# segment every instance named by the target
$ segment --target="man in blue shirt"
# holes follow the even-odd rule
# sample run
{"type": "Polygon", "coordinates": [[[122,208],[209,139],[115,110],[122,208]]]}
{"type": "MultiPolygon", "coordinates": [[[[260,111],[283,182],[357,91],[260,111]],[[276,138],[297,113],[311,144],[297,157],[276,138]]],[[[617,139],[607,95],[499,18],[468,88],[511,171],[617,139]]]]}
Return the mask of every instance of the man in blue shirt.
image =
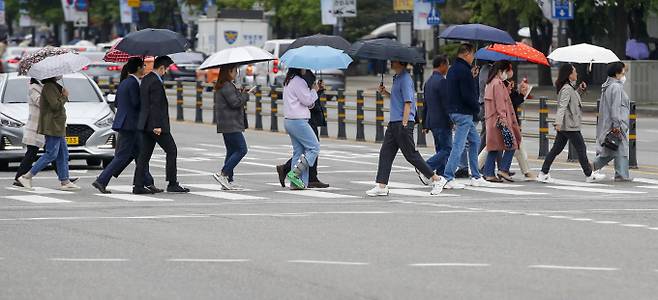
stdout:
{"type": "MultiPolygon", "coordinates": [[[[435,154],[427,160],[427,164],[438,174],[444,174],[445,165],[452,149],[452,125],[447,111],[446,102],[446,82],[445,77],[449,68],[449,63],[446,55],[439,55],[433,59],[433,72],[427,81],[424,86],[424,108],[422,111],[422,118],[423,130],[426,134],[431,131],[434,139],[435,150],[435,154]]],[[[425,183],[421,175],[419,179],[425,183]]]]}
{"type": "Polygon", "coordinates": [[[376,181],[377,185],[372,189],[365,192],[369,196],[384,196],[388,195],[389,191],[387,186],[393,162],[398,151],[400,149],[406,159],[427,178],[432,178],[432,186],[431,195],[435,195],[440,194],[446,181],[443,177],[436,175],[423,159],[419,152],[416,150],[413,136],[415,115],[416,111],[415,97],[415,93],[411,76],[407,71],[407,63],[396,61],[391,61],[391,67],[395,72],[393,80],[393,85],[390,94],[382,84],[379,88],[379,93],[385,96],[390,96],[390,115],[389,122],[380,151],[377,175],[376,181]]]}

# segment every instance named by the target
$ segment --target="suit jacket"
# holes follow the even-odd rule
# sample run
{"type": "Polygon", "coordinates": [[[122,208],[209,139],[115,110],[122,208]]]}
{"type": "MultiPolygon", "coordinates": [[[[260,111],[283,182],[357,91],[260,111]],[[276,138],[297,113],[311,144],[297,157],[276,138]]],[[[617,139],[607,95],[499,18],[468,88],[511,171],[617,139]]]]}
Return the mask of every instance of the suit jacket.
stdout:
{"type": "Polygon", "coordinates": [[[137,130],[142,130],[150,133],[155,128],[161,128],[162,133],[170,133],[170,129],[168,109],[168,102],[163,84],[155,73],[151,72],[145,76],[142,80],[140,88],[141,106],[137,130]]]}
{"type": "Polygon", "coordinates": [[[439,72],[433,72],[433,73],[424,85],[424,108],[422,111],[422,116],[423,128],[427,129],[440,128],[450,128],[450,120],[447,109],[446,102],[447,101],[446,96],[446,80],[439,72]]]}
{"type": "Polygon", "coordinates": [[[117,88],[115,105],[117,110],[113,124],[112,129],[116,131],[123,130],[136,131],[138,126],[138,120],[140,116],[141,103],[140,90],[140,84],[136,78],[132,76],[129,76],[121,82],[117,88]]]}

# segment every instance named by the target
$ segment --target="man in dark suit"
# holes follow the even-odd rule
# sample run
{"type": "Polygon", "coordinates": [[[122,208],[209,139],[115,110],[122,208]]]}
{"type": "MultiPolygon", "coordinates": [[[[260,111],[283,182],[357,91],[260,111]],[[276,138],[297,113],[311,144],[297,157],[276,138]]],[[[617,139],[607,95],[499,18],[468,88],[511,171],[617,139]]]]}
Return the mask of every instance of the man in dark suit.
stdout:
{"type": "MultiPolygon", "coordinates": [[[[122,172],[139,154],[139,140],[140,136],[137,130],[137,120],[140,110],[140,78],[145,70],[142,58],[131,58],[124,66],[124,70],[122,70],[122,80],[117,90],[115,106],[117,110],[113,124],[112,129],[118,132],[117,146],[113,160],[103,171],[91,185],[96,188],[102,193],[111,193],[106,188],[112,176],[118,177],[122,172]]],[[[148,170],[143,173],[145,188],[155,193],[164,191],[155,187],[153,179],[148,170]]]]}
{"type": "MultiPolygon", "coordinates": [[[[447,160],[450,154],[452,147],[452,127],[446,104],[446,81],[445,77],[449,68],[448,58],[444,55],[440,55],[433,59],[433,72],[424,86],[424,101],[425,108],[422,112],[423,131],[426,133],[431,132],[433,136],[436,154],[427,160],[427,164],[438,174],[443,174],[447,160]]],[[[424,176],[420,176],[421,180],[425,179],[424,176]]]]}
{"type": "Polygon", "coordinates": [[[166,179],[168,182],[167,192],[172,193],[188,193],[189,189],[181,187],[177,180],[177,168],[176,164],[177,156],[177,147],[170,130],[168,107],[168,103],[162,78],[166,73],[169,67],[173,62],[171,58],[167,56],[161,56],[156,58],[154,62],[153,71],[145,76],[142,80],[140,88],[141,104],[141,109],[136,129],[142,132],[142,144],[135,172],[133,194],[148,194],[153,192],[143,187],[145,178],[141,175],[147,170],[156,142],[166,152],[166,179]]]}

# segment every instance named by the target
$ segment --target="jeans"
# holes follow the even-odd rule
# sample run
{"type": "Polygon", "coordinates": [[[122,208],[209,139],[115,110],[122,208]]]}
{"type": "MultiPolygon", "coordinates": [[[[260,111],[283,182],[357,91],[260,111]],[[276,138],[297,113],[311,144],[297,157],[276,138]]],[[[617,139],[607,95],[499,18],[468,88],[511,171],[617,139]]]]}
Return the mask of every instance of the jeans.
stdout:
{"type": "Polygon", "coordinates": [[[56,161],[57,172],[58,178],[61,182],[69,180],[69,173],[68,156],[69,158],[68,148],[64,137],[45,135],[45,154],[39,158],[30,171],[31,175],[35,175],[42,170],[49,164],[54,161],[56,161]]]}
{"type": "MultiPolygon", "coordinates": [[[[317,159],[316,157],[316,163],[312,166],[309,167],[309,182],[320,182],[320,181],[317,176],[318,157],[317,159]]],[[[292,166],[292,158],[289,159],[289,160],[284,163],[284,173],[287,173],[286,174],[291,170],[292,166]]],[[[318,139],[319,141],[319,133],[318,128],[312,125],[311,126],[314,133],[318,139]]]]}
{"type": "Polygon", "coordinates": [[[449,128],[433,128],[429,130],[431,130],[434,140],[435,150],[435,154],[426,161],[430,168],[436,171],[436,174],[443,174],[445,169],[446,164],[452,148],[452,130],[449,128]]]}
{"type": "MultiPolygon", "coordinates": [[[[109,165],[108,164],[97,178],[97,182],[107,187],[112,176],[118,177],[125,168],[134,160],[136,160],[139,154],[139,147],[140,143],[139,139],[141,133],[137,131],[119,130],[118,135],[117,146],[114,157],[109,165]]],[[[144,185],[149,186],[154,184],[153,178],[147,169],[143,174],[144,178],[144,185]]]]}
{"type": "Polygon", "coordinates": [[[594,169],[595,170],[599,170],[606,166],[610,161],[614,160],[615,176],[625,180],[630,180],[629,167],[629,157],[623,155],[620,151],[616,151],[615,156],[601,156],[597,155],[592,164],[594,169]]]}
{"type": "Polygon", "coordinates": [[[468,152],[468,159],[472,177],[476,179],[480,178],[481,176],[478,169],[477,159],[480,141],[480,137],[475,125],[472,115],[468,115],[453,113],[450,117],[455,127],[455,135],[450,155],[444,173],[444,177],[449,181],[455,179],[455,172],[457,169],[462,156],[463,155],[466,142],[468,141],[469,145],[468,152]]]}
{"type": "Polygon", "coordinates": [[[498,171],[509,172],[513,157],[514,157],[515,150],[507,150],[505,151],[489,151],[487,157],[484,167],[484,175],[490,177],[495,176],[495,164],[498,156],[502,153],[502,158],[498,164],[498,171]]]}
{"type": "Polygon", "coordinates": [[[588,177],[591,176],[592,170],[588,160],[585,143],[582,135],[580,131],[558,131],[553,146],[546,157],[541,170],[543,174],[548,174],[551,166],[554,160],[563,150],[569,141],[573,144],[577,151],[578,159],[584,174],[588,177]]]}
{"type": "MultiPolygon", "coordinates": [[[[27,173],[31,169],[34,162],[38,160],[38,155],[39,147],[31,145],[26,146],[27,150],[18,168],[15,177],[15,181],[21,176],[27,173]]],[[[55,162],[51,163],[56,172],[57,171],[57,167],[55,162]]]]}
{"type": "MultiPolygon", "coordinates": [[[[318,139],[315,135],[313,130],[307,119],[285,119],[284,124],[285,129],[290,137],[293,148],[293,155],[292,160],[294,164],[293,168],[296,166],[303,154],[308,164],[308,167],[314,166],[320,150],[320,145],[318,139]]],[[[302,172],[301,178],[305,185],[308,185],[309,179],[309,171],[306,167],[302,172]]]]}
{"type": "Polygon", "coordinates": [[[226,149],[226,154],[224,164],[222,169],[222,173],[228,177],[229,182],[233,182],[234,169],[242,159],[246,155],[248,150],[246,142],[244,136],[242,132],[235,132],[231,133],[222,133],[226,149]]]}
{"type": "Polygon", "coordinates": [[[406,127],[402,126],[402,122],[389,122],[380,151],[376,181],[378,184],[388,184],[392,165],[399,149],[402,152],[406,160],[422,173],[427,178],[433,178],[434,172],[424,160],[420,154],[416,149],[413,135],[414,127],[414,122],[409,121],[406,127]]]}

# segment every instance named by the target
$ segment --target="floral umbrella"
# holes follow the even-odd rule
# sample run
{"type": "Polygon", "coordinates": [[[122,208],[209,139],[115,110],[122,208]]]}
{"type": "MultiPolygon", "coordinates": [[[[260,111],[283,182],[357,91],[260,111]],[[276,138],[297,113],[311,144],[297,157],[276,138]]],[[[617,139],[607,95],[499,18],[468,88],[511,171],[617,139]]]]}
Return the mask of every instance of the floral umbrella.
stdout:
{"type": "Polygon", "coordinates": [[[130,58],[137,57],[141,57],[143,56],[135,55],[131,55],[115,48],[116,44],[115,45],[111,47],[105,55],[103,59],[104,61],[109,62],[114,62],[123,63],[127,62],[130,58]]]}
{"type": "Polygon", "coordinates": [[[32,66],[40,62],[49,57],[62,55],[68,53],[76,53],[71,49],[48,46],[37,51],[22,58],[19,63],[18,70],[19,75],[26,75],[32,66]]]}
{"type": "Polygon", "coordinates": [[[544,54],[534,48],[523,43],[518,42],[514,45],[494,44],[485,49],[496,52],[510,56],[520,58],[532,63],[545,65],[550,66],[549,62],[544,54]]]}

